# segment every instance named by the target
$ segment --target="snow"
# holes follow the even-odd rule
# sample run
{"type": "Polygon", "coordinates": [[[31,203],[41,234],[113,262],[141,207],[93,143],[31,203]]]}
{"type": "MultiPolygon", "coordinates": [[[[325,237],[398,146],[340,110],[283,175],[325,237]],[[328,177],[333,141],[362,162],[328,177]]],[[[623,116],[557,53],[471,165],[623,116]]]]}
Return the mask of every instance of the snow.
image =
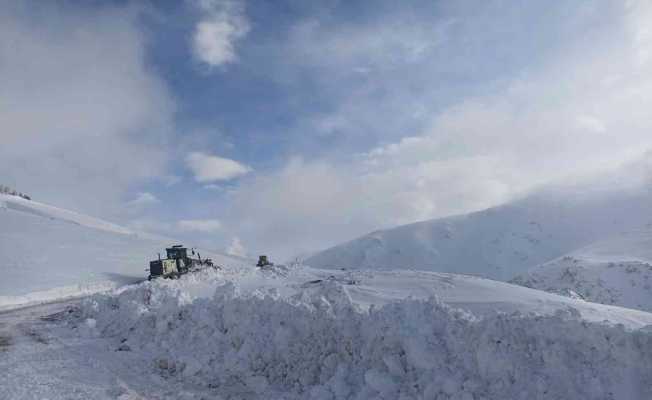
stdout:
{"type": "Polygon", "coordinates": [[[174,281],[147,282],[84,300],[79,314],[70,320],[81,337],[114,339],[114,346],[128,346],[130,354],[149,367],[149,372],[170,381],[212,389],[221,398],[352,399],[516,399],[581,398],[648,399],[652,394],[652,314],[582,301],[477,277],[417,271],[331,271],[298,266],[264,271],[242,269],[223,272],[206,271],[174,281]]]}
{"type": "MultiPolygon", "coordinates": [[[[652,313],[598,304],[474,276],[413,270],[324,269],[298,265],[270,267],[262,270],[239,259],[227,259],[220,270],[202,270],[174,280],[159,279],[127,285],[71,302],[0,313],[0,370],[0,383],[7,398],[62,399],[244,399],[535,399],[564,398],[610,399],[648,399],[652,394],[652,313]]],[[[48,219],[47,229],[71,227],[101,235],[91,228],[48,219]]],[[[73,294],[81,294],[82,286],[69,290],[73,294]]],[[[44,218],[30,215],[37,222],[44,218]]]]}
{"type": "Polygon", "coordinates": [[[631,228],[647,223],[642,217],[651,205],[643,193],[596,200],[584,198],[533,197],[488,211],[383,231],[311,258],[313,267],[296,264],[259,269],[249,260],[202,252],[224,268],[198,271],[174,280],[145,281],[147,262],[171,242],[167,239],[145,235],[94,218],[13,197],[0,197],[0,273],[0,309],[68,298],[85,297],[57,304],[0,312],[0,398],[75,399],[361,399],[652,399],[652,313],[586,301],[591,294],[619,292],[610,303],[645,308],[652,303],[645,293],[652,252],[652,230],[631,228]],[[574,298],[457,272],[507,278],[533,262],[544,265],[535,269],[561,292],[554,270],[567,271],[584,284],[562,287],[577,294],[574,298]]]}
{"type": "Polygon", "coordinates": [[[563,191],[542,191],[517,201],[483,211],[469,214],[427,221],[375,232],[318,253],[306,259],[305,264],[323,268],[359,268],[386,269],[409,268],[432,271],[471,274],[507,281],[535,266],[550,261],[589,244],[621,232],[642,228],[652,220],[652,192],[643,190],[614,190],[598,193],[594,190],[567,189],[563,191]]]}
{"type": "Polygon", "coordinates": [[[590,301],[652,311],[652,228],[619,234],[592,244],[534,268],[527,273],[515,278],[513,282],[525,286],[557,293],[567,294],[574,293],[583,298],[590,301]]]}
{"type": "MultiPolygon", "coordinates": [[[[0,309],[64,298],[83,296],[97,291],[106,290],[142,280],[147,276],[148,261],[155,258],[166,247],[174,243],[171,239],[160,238],[136,232],[111,223],[87,216],[14,196],[0,195],[0,253],[2,257],[0,264],[0,309]]],[[[202,250],[202,256],[211,258],[218,264],[228,263],[243,264],[242,260],[202,250]]]]}

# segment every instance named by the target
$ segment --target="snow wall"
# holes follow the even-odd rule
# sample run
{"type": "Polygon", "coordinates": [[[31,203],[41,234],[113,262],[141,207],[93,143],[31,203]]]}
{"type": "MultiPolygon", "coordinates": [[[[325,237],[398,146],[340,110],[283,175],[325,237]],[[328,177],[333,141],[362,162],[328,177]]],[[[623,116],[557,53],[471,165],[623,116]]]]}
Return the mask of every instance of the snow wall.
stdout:
{"type": "Polygon", "coordinates": [[[363,311],[352,303],[345,287],[331,281],[287,299],[273,291],[242,296],[231,282],[219,287],[212,298],[192,300],[174,287],[153,282],[132,287],[116,295],[100,294],[88,299],[82,304],[80,326],[88,334],[110,337],[150,361],[152,372],[168,378],[214,388],[221,398],[374,399],[648,399],[652,398],[652,333],[647,329],[631,331],[621,326],[586,322],[572,309],[549,316],[492,314],[481,318],[450,307],[435,298],[427,300],[404,300],[363,311]]]}

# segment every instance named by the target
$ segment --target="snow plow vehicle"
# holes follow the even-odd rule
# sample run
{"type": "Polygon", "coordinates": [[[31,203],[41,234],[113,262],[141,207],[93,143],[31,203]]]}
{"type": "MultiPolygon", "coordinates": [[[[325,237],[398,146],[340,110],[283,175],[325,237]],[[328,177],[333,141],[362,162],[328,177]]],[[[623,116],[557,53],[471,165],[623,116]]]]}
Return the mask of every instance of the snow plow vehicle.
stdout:
{"type": "MultiPolygon", "coordinates": [[[[206,259],[202,260],[200,254],[197,252],[197,258],[192,258],[188,256],[188,249],[179,244],[166,249],[167,258],[161,260],[160,253],[158,259],[150,262],[148,281],[159,277],[175,279],[184,274],[203,268],[208,267],[217,268],[213,263],[211,259],[206,259]]],[[[192,255],[195,255],[195,250],[191,249],[192,255]]]]}
{"type": "Polygon", "coordinates": [[[267,256],[265,255],[260,255],[257,263],[256,266],[260,268],[271,267],[275,264],[269,261],[267,256]]]}

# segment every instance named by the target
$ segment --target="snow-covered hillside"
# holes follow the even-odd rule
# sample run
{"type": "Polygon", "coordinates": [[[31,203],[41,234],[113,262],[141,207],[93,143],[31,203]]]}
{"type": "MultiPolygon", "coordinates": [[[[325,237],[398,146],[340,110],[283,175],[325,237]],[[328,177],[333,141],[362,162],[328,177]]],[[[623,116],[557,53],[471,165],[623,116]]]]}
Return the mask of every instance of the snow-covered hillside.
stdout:
{"type": "MultiPolygon", "coordinates": [[[[201,393],[205,397],[265,399],[492,399],[648,399],[652,393],[652,313],[601,305],[471,276],[411,271],[335,271],[299,267],[264,271],[245,269],[224,276],[224,271],[185,276],[178,281],[145,282],[111,294],[96,295],[84,301],[80,312],[69,321],[81,337],[101,337],[111,341],[106,355],[114,366],[119,358],[163,382],[183,384],[184,394],[201,393]]],[[[122,383],[128,387],[148,387],[133,377],[122,383]]]]}
{"type": "MultiPolygon", "coordinates": [[[[0,194],[0,286],[0,307],[4,307],[90,293],[141,280],[147,276],[148,261],[171,244],[169,240],[139,233],[112,223],[14,196],[0,194]]],[[[217,254],[206,253],[202,256],[213,258],[217,263],[242,263],[242,261],[217,254]]]]}
{"type": "Polygon", "coordinates": [[[640,228],[652,222],[652,192],[643,190],[612,190],[605,192],[594,190],[567,189],[543,191],[512,203],[475,213],[427,221],[375,232],[316,254],[304,261],[311,266],[329,268],[410,268],[446,272],[473,274],[501,280],[508,280],[530,268],[554,259],[595,241],[619,232],[640,228]]]}
{"type": "Polygon", "coordinates": [[[652,311],[652,228],[623,233],[597,242],[552,261],[534,268],[527,273],[514,278],[512,282],[529,287],[569,295],[575,295],[590,301],[652,311]]]}

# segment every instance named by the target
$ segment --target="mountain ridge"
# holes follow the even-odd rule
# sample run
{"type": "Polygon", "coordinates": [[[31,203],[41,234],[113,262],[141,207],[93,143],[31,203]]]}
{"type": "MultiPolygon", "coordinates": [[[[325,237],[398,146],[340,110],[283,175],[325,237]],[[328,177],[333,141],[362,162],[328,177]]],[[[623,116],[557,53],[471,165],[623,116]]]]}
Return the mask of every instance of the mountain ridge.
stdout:
{"type": "Polygon", "coordinates": [[[472,213],[418,222],[384,230],[379,230],[317,253],[305,260],[308,265],[324,268],[374,268],[378,269],[409,268],[441,272],[473,274],[505,281],[534,267],[615,233],[642,227],[652,221],[643,220],[641,216],[652,215],[652,192],[638,188],[628,190],[594,191],[588,190],[542,191],[507,204],[472,213]]]}

